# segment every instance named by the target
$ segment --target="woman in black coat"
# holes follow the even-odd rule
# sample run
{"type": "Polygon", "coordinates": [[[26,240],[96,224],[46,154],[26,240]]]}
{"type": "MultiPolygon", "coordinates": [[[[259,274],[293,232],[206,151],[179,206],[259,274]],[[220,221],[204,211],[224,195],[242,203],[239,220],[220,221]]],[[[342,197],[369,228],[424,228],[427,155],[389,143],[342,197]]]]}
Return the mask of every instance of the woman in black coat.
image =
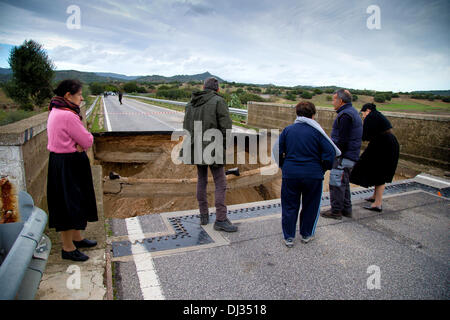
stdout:
{"type": "Polygon", "coordinates": [[[376,106],[370,102],[362,106],[361,113],[364,121],[363,126],[363,132],[362,141],[369,141],[368,145],[361,156],[359,161],[355,165],[350,176],[350,182],[365,187],[375,186],[373,197],[365,199],[373,204],[363,208],[373,211],[382,212],[382,197],[385,187],[385,183],[392,182],[397,167],[399,155],[399,144],[392,132],[392,126],[388,119],[381,113],[376,110],[376,106]]]}

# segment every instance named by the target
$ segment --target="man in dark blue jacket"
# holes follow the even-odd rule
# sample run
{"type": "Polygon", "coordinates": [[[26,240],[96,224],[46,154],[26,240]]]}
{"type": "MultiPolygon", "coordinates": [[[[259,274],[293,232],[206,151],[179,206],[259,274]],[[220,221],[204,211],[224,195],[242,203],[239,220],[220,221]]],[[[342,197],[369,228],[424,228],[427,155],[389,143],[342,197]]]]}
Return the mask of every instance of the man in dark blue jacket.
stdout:
{"type": "MultiPolygon", "coordinates": [[[[282,170],[282,186],[281,191],[282,213],[282,226],[285,244],[289,247],[293,246],[296,224],[301,202],[302,202],[302,209],[300,213],[300,233],[302,242],[306,243],[313,239],[319,214],[323,180],[325,171],[331,169],[336,153],[335,148],[321,132],[306,122],[297,122],[285,128],[279,138],[279,165],[282,170]]],[[[314,104],[310,102],[300,102],[296,107],[297,116],[312,119],[316,111],[314,104]]]]}
{"type": "Polygon", "coordinates": [[[333,102],[334,108],[338,114],[333,124],[331,135],[333,141],[341,151],[342,155],[335,159],[330,175],[330,185],[329,183],[330,195],[331,209],[320,214],[326,218],[332,218],[340,220],[342,216],[351,217],[352,211],[349,177],[354,164],[358,161],[361,147],[362,135],[363,130],[362,121],[357,110],[351,105],[352,97],[348,90],[340,89],[335,92],[333,96],[333,102]]]}

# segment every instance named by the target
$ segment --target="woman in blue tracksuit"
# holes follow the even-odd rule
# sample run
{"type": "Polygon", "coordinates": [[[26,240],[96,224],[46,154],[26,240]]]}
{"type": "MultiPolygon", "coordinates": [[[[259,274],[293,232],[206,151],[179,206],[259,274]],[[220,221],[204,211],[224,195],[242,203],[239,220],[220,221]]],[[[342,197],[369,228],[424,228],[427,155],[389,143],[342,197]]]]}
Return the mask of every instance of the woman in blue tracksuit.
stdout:
{"type": "Polygon", "coordinates": [[[279,165],[282,170],[281,202],[282,206],[282,227],[285,245],[292,248],[294,242],[297,219],[301,203],[302,207],[300,214],[300,234],[302,242],[306,243],[313,239],[319,214],[323,180],[325,171],[331,169],[336,156],[340,155],[340,151],[333,143],[320,126],[313,118],[316,113],[315,105],[310,102],[299,102],[296,107],[297,118],[295,123],[285,128],[279,138],[279,165]]]}

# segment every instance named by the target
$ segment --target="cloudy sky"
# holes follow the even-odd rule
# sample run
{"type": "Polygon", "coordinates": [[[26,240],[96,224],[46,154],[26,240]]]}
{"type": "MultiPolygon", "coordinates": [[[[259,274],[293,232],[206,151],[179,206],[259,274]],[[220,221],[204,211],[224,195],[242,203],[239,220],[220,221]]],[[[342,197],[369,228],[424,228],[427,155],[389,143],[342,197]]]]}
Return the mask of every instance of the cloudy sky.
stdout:
{"type": "Polygon", "coordinates": [[[450,89],[450,0],[313,0],[136,0],[124,1],[114,0],[88,1],[42,0],[36,1],[0,0],[0,67],[8,67],[7,59],[11,46],[20,45],[25,39],[32,39],[42,43],[59,71],[69,69],[97,72],[112,72],[130,75],[158,75],[193,74],[208,71],[228,81],[284,85],[334,85],[351,88],[400,91],[450,89]],[[66,11],[71,4],[80,7],[80,29],[69,29],[66,22],[76,23],[66,11]],[[377,22],[367,10],[373,4],[380,9],[379,29],[369,29],[368,26],[377,22]]]}

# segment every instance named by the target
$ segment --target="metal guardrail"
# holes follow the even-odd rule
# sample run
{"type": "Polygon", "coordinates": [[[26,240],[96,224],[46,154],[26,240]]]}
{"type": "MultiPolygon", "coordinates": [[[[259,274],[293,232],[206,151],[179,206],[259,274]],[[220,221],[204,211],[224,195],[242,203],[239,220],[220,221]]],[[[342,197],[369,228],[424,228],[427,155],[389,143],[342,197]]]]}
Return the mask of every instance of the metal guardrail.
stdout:
{"type": "MultiPolygon", "coordinates": [[[[187,104],[186,102],[182,102],[169,100],[159,99],[142,96],[139,96],[129,95],[128,94],[124,96],[139,98],[143,99],[157,102],[161,102],[171,104],[185,107],[187,104]]],[[[229,109],[230,113],[247,116],[248,113],[246,109],[230,108],[229,109]]]]}
{"type": "Polygon", "coordinates": [[[47,221],[47,214],[42,210],[34,206],[33,200],[29,194],[23,191],[19,191],[19,210],[21,218],[21,222],[0,224],[0,268],[0,300],[33,300],[36,293],[43,275],[51,248],[51,242],[49,238],[43,234],[47,221]]]}
{"type": "Polygon", "coordinates": [[[97,96],[97,97],[94,102],[93,102],[89,108],[86,112],[86,117],[88,118],[93,110],[94,107],[96,103],[99,98],[99,96],[97,96]]]}

